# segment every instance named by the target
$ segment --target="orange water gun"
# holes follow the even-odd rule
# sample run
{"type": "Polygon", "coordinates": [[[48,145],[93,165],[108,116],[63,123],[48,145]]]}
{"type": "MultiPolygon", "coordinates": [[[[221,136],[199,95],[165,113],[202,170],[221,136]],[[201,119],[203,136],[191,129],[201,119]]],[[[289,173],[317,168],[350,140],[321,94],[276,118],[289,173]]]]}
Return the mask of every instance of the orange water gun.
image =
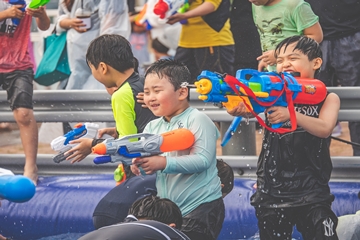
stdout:
{"type": "Polygon", "coordinates": [[[98,164],[121,161],[124,165],[132,165],[132,158],[138,158],[162,154],[162,153],[167,152],[184,150],[190,148],[193,144],[195,140],[193,133],[190,130],[182,128],[159,134],[155,134],[143,133],[125,136],[118,139],[107,139],[103,142],[98,144],[92,148],[92,152],[96,154],[102,155],[95,158],[93,163],[98,164]]]}

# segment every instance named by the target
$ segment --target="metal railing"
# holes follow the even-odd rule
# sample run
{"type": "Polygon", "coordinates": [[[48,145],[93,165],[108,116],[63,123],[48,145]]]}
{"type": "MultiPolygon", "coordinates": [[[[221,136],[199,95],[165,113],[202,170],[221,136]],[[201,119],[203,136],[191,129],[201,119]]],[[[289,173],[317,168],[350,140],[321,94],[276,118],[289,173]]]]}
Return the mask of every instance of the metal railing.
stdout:
{"type": "MultiPolygon", "coordinates": [[[[35,119],[40,122],[114,122],[111,107],[110,97],[106,91],[98,90],[72,90],[68,91],[60,90],[35,90],[33,99],[35,119]]],[[[109,173],[113,171],[115,164],[94,165],[92,162],[93,156],[88,157],[80,163],[74,164],[65,163],[57,164],[51,160],[52,154],[38,154],[38,160],[39,174],[44,175],[48,175],[67,173],[109,173]]],[[[341,99],[341,108],[338,116],[339,121],[360,121],[360,87],[334,87],[328,89],[328,91],[337,93],[341,99]]],[[[358,173],[360,169],[360,157],[337,156],[332,158],[334,169],[332,176],[335,179],[350,179],[359,180],[358,173]]],[[[257,156],[253,155],[249,156],[239,155],[223,155],[218,157],[223,159],[231,165],[236,173],[244,177],[255,177],[255,173],[257,160],[257,156]]],[[[190,102],[191,106],[196,108],[208,115],[213,121],[229,123],[234,118],[225,112],[226,110],[215,106],[210,103],[205,103],[197,99],[198,94],[191,88],[190,95],[190,102]]],[[[1,166],[10,169],[17,173],[22,172],[24,161],[24,154],[0,154],[0,160],[1,166]]],[[[0,122],[15,122],[7,100],[7,96],[5,91],[0,91],[0,122]]],[[[248,137],[244,135],[232,145],[239,146],[248,137]]],[[[249,121],[256,121],[254,118],[249,121]]]]}

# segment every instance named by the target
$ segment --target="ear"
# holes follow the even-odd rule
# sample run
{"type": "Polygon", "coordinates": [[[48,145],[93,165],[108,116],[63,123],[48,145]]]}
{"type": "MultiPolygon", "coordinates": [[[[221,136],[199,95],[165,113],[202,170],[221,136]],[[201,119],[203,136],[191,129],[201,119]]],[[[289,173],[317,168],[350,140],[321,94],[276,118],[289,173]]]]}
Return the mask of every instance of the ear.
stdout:
{"type": "Polygon", "coordinates": [[[109,69],[107,64],[103,62],[100,62],[99,65],[100,70],[103,75],[106,75],[108,73],[109,69]]]}
{"type": "Polygon", "coordinates": [[[179,91],[179,100],[183,100],[187,99],[187,98],[189,94],[189,88],[185,87],[181,87],[178,91],[179,91]]]}
{"type": "Polygon", "coordinates": [[[313,61],[313,69],[315,70],[320,69],[321,66],[323,61],[322,60],[322,59],[318,57],[319,58],[315,58],[313,61]]]}
{"type": "Polygon", "coordinates": [[[176,224],[175,223],[171,223],[167,225],[171,227],[173,228],[176,228],[176,224]]]}

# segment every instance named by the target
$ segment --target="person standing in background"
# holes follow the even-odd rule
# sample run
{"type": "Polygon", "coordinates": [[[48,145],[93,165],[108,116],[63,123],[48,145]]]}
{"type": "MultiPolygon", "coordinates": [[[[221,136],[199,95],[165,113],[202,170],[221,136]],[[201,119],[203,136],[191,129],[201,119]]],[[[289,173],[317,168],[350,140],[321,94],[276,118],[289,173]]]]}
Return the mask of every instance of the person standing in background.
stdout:
{"type": "Polygon", "coordinates": [[[47,15],[44,6],[37,9],[26,9],[26,11],[22,11],[23,5],[10,5],[8,1],[0,0],[0,84],[3,89],[7,91],[8,99],[15,119],[18,125],[20,131],[20,135],[25,155],[25,160],[24,175],[32,180],[36,185],[38,177],[38,171],[36,163],[38,144],[38,130],[36,121],[33,112],[33,104],[32,100],[33,92],[33,77],[34,79],[33,65],[28,51],[28,47],[32,17],[35,17],[36,22],[39,29],[44,31],[48,29],[50,25],[50,20],[47,15]]]}
{"type": "MultiPolygon", "coordinates": [[[[306,0],[311,6],[314,12],[319,16],[319,20],[323,30],[324,36],[324,40],[320,45],[323,52],[323,64],[320,72],[318,78],[328,86],[360,86],[360,4],[360,0],[306,0]]],[[[360,143],[360,122],[354,122],[350,121],[349,126],[350,138],[352,142],[360,143]]],[[[353,146],[353,156],[360,156],[360,148],[353,146]]],[[[337,125],[332,133],[341,133],[340,125],[337,125]]]]}
{"type": "Polygon", "coordinates": [[[240,69],[247,69],[245,68],[257,69],[258,65],[256,58],[262,54],[259,35],[253,20],[252,13],[252,3],[247,0],[238,0],[234,1],[233,0],[230,20],[231,28],[235,43],[235,53],[234,70],[236,71],[240,69]]]}
{"type": "Polygon", "coordinates": [[[129,40],[131,29],[128,11],[127,1],[107,0],[60,0],[59,5],[59,17],[56,26],[56,31],[58,34],[64,31],[67,31],[67,49],[71,74],[69,78],[65,89],[104,89],[104,86],[93,77],[86,61],[85,55],[90,41],[103,34],[118,34],[129,40]],[[92,26],[86,27],[82,19],[84,17],[90,17],[91,25],[92,26]]]}
{"type": "Polygon", "coordinates": [[[230,0],[192,0],[190,4],[189,10],[184,13],[177,13],[169,17],[168,23],[173,24],[187,19],[187,23],[182,25],[182,29],[178,46],[175,56],[175,60],[182,62],[187,66],[191,74],[191,83],[193,83],[202,70],[207,70],[234,75],[234,69],[233,69],[235,49],[233,36],[230,30],[230,0]]]}

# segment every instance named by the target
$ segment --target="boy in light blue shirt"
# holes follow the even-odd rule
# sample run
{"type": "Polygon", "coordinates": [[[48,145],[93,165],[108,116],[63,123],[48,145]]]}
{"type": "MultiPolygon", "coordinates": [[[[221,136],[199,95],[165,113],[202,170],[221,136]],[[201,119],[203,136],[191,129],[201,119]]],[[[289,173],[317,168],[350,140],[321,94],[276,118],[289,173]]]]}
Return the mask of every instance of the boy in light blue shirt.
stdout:
{"type": "Polygon", "coordinates": [[[145,75],[144,96],[144,102],[154,115],[161,118],[149,122],[145,128],[144,133],[160,134],[174,129],[183,128],[189,129],[195,135],[195,142],[189,150],[165,153],[160,156],[152,156],[133,160],[132,170],[135,174],[140,175],[139,166],[148,174],[157,173],[156,185],[159,197],[170,199],[178,205],[183,215],[182,231],[192,239],[216,239],[221,229],[224,218],[224,205],[221,192],[220,180],[217,174],[216,161],[216,142],[219,136],[219,132],[217,128],[208,116],[194,108],[190,107],[188,99],[189,92],[187,84],[192,79],[189,70],[181,63],[167,58],[156,62],[150,66],[145,75]]]}

